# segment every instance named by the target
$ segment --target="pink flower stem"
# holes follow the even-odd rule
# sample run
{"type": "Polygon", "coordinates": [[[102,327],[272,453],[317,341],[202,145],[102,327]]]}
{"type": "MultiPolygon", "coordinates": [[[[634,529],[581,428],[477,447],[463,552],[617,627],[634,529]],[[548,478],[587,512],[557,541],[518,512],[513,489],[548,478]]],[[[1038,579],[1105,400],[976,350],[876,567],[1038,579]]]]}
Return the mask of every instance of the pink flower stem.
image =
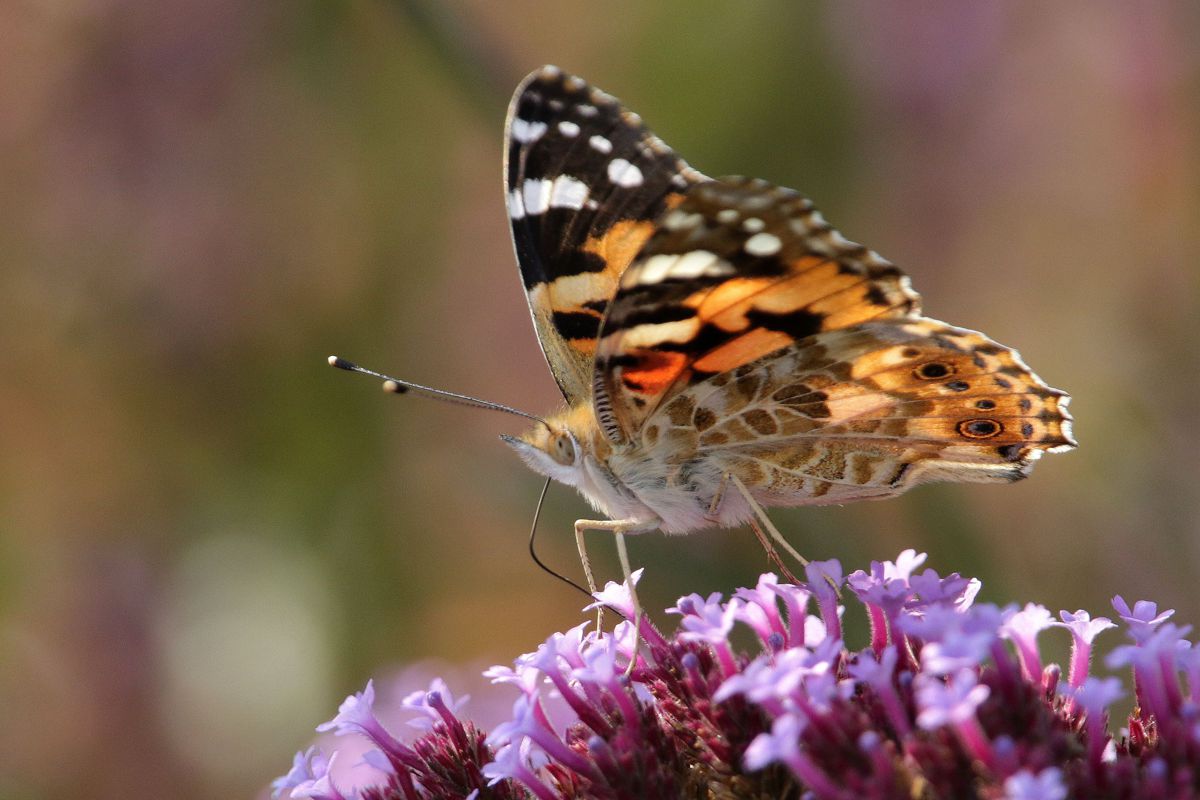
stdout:
{"type": "Polygon", "coordinates": [[[1079,636],[1074,636],[1068,675],[1068,683],[1072,688],[1077,689],[1085,682],[1089,674],[1091,646],[1079,636]]]}
{"type": "Polygon", "coordinates": [[[1087,745],[1088,761],[1094,773],[1098,775],[1103,772],[1103,754],[1109,738],[1107,731],[1106,720],[1104,714],[1095,714],[1089,713],[1085,721],[1085,727],[1087,738],[1087,745]]]}
{"type": "Polygon", "coordinates": [[[971,755],[990,769],[994,769],[995,761],[995,756],[990,743],[977,718],[971,717],[955,724],[955,730],[964,746],[971,755]]]}
{"type": "Polygon", "coordinates": [[[558,795],[554,792],[530,770],[522,765],[517,765],[513,771],[513,778],[519,781],[523,784],[540,800],[558,800],[558,795]]]}
{"type": "Polygon", "coordinates": [[[614,699],[626,724],[626,728],[634,728],[640,725],[641,717],[638,706],[625,688],[619,684],[610,687],[610,694],[614,699]]]}
{"type": "Polygon", "coordinates": [[[1183,697],[1182,689],[1179,683],[1175,662],[1174,654],[1165,652],[1160,655],[1159,663],[1164,691],[1165,700],[1169,705],[1163,712],[1174,714],[1181,706],[1183,697]]]}
{"type": "Polygon", "coordinates": [[[712,649],[716,656],[723,674],[727,677],[734,675],[738,671],[734,657],[730,648],[727,642],[715,642],[711,644],[712,649]]]}
{"type": "Polygon", "coordinates": [[[888,625],[882,609],[872,604],[867,604],[871,631],[871,647],[877,658],[881,656],[888,643],[888,625]]]}
{"type": "Polygon", "coordinates": [[[890,683],[886,685],[876,686],[878,695],[886,715],[900,739],[907,737],[911,730],[905,710],[895,689],[890,683]]]}
{"type": "Polygon", "coordinates": [[[786,759],[786,763],[789,768],[814,795],[825,800],[836,800],[842,796],[838,787],[823,770],[822,770],[804,753],[797,752],[792,754],[786,759]]]}

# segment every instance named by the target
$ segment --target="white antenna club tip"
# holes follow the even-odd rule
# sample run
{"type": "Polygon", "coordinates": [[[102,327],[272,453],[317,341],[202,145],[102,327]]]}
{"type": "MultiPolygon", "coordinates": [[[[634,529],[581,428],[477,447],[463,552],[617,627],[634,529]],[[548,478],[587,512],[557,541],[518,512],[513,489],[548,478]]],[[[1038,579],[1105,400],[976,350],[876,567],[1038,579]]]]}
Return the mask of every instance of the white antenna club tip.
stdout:
{"type": "Polygon", "coordinates": [[[332,366],[338,366],[340,359],[336,356],[328,356],[327,362],[332,366]]]}
{"type": "Polygon", "coordinates": [[[390,393],[401,393],[405,390],[395,381],[391,380],[385,380],[382,385],[383,391],[390,393]]]}

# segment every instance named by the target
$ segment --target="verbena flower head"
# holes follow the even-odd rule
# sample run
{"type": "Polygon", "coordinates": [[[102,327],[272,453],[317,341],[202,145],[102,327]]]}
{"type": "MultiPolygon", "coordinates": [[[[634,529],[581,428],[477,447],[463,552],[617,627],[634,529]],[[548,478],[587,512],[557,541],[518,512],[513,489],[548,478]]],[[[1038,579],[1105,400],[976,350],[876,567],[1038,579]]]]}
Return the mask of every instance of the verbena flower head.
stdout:
{"type": "MultiPolygon", "coordinates": [[[[925,555],[906,550],[895,562],[878,562],[845,578],[837,561],[809,564],[806,585],[788,586],[769,574],[729,597],[688,595],[667,610],[676,630],[664,635],[644,615],[637,633],[627,621],[608,634],[584,624],[550,636],[532,652],[485,672],[497,691],[512,696],[512,714],[487,734],[463,718],[463,705],[439,679],[399,703],[422,734],[405,741],[377,719],[373,684],[347,699],[323,731],[364,738],[375,748],[365,758],[379,776],[375,785],[351,789],[338,783],[338,756],[312,748],[297,755],[290,771],[272,784],[277,796],[323,800],[638,798],[799,798],[873,800],[916,797],[1033,800],[1112,798],[1147,800],[1200,796],[1200,648],[1152,602],[1112,602],[1129,640],[1098,663],[1134,674],[1129,690],[1118,677],[1091,675],[1093,642],[1116,624],[1083,611],[1059,612],[1060,623],[1041,605],[1006,608],[978,602],[979,581],[924,568],[925,555]],[[871,622],[871,640],[858,650],[842,641],[840,593],[871,622]],[[1066,681],[1058,664],[1044,665],[1039,638],[1070,635],[1073,653],[1066,681]],[[1113,704],[1132,695],[1136,707],[1117,727],[1110,719],[1113,704]],[[730,642],[740,626],[755,634],[749,652],[730,642]]],[[[632,618],[629,587],[610,583],[596,598],[632,618]]]]}

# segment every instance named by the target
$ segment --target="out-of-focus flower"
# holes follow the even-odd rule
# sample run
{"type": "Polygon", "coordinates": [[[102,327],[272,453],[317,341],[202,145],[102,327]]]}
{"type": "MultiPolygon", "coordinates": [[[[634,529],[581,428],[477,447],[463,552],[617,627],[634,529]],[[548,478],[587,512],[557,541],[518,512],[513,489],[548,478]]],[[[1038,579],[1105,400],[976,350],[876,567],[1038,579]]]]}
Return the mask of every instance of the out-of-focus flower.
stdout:
{"type": "Polygon", "coordinates": [[[1004,784],[1004,800],[1066,800],[1068,791],[1063,781],[1061,769],[1049,767],[1034,775],[1030,770],[1021,770],[1007,779],[1004,784]]]}
{"type": "MultiPolygon", "coordinates": [[[[986,797],[1013,800],[1063,800],[1068,797],[1171,798],[1200,794],[1200,650],[1185,638],[1191,630],[1165,621],[1173,614],[1143,601],[1130,608],[1119,596],[1113,603],[1132,641],[1107,656],[1108,667],[1132,667],[1137,705],[1121,734],[1110,732],[1109,709],[1126,694],[1118,678],[1089,675],[1093,640],[1115,624],[1082,611],[1060,612],[1061,624],[1043,606],[1008,607],[976,602],[979,581],[923,570],[925,555],[906,550],[895,562],[877,562],[845,579],[837,561],[809,564],[807,585],[789,586],[770,574],[725,600],[720,594],[683,596],[668,612],[679,617],[677,631],[664,636],[643,613],[638,631],[624,621],[611,633],[591,631],[589,622],[549,637],[535,651],[484,674],[516,694],[510,718],[486,734],[459,717],[463,705],[439,679],[400,703],[424,734],[410,743],[397,740],[376,717],[373,684],[347,699],[323,730],[364,737],[376,747],[364,759],[378,769],[378,784],[349,792],[335,785],[329,759],[314,748],[297,755],[290,772],[273,783],[277,795],[325,800],[515,799],[685,797],[813,797],[819,800],[986,797]],[[842,642],[838,592],[846,582],[872,623],[871,642],[859,651],[842,642]],[[1073,647],[1069,678],[1061,687],[1058,664],[1043,665],[1037,637],[1055,626],[1071,633],[1073,647]],[[757,636],[757,652],[743,652],[729,640],[739,624],[757,636]]],[[[596,598],[632,619],[630,588],[610,583],[596,598]]]]}

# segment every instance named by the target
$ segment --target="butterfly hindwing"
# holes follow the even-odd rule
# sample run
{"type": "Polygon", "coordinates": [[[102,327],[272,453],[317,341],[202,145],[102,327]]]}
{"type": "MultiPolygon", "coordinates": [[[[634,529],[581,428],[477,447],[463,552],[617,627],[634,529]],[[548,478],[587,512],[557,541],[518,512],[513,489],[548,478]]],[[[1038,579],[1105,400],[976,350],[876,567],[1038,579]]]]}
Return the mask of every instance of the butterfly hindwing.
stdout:
{"type": "Polygon", "coordinates": [[[687,464],[670,453],[687,453],[689,458],[713,465],[716,472],[736,475],[766,505],[824,504],[890,496],[929,480],[1010,481],[1024,477],[1042,452],[1057,452],[1074,446],[1066,393],[1048,387],[1009,349],[977,333],[926,318],[896,318],[816,334],[798,346],[692,385],[668,401],[646,422],[637,442],[660,459],[687,464]]]}
{"type": "Polygon", "coordinates": [[[703,179],[612,97],[553,67],[543,67],[526,78],[514,93],[506,126],[506,192],[514,246],[539,340],[555,378],[570,404],[590,398],[593,355],[600,326],[621,274],[654,231],[653,222],[670,204],[681,201],[683,190],[703,179]]]}
{"type": "Polygon", "coordinates": [[[614,442],[626,441],[662,403],[688,386],[734,370],[813,335],[874,320],[919,314],[919,299],[900,270],[874,252],[845,239],[823,220],[807,198],[760,180],[734,178],[701,183],[689,189],[682,201],[662,214],[654,234],[622,276],[601,331],[595,362],[595,401],[599,423],[614,442]]]}

